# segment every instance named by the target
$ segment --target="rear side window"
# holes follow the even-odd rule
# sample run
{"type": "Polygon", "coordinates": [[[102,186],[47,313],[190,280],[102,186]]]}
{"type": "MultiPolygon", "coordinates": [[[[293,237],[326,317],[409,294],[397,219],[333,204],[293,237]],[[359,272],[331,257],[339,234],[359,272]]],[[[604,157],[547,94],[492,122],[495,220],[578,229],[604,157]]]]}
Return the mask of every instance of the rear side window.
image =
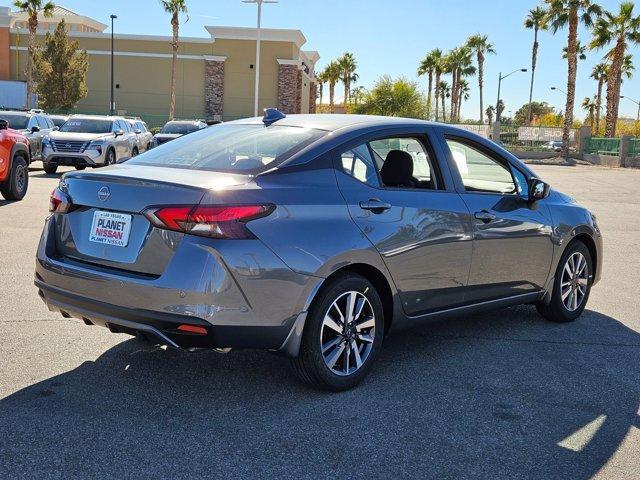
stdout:
{"type": "Polygon", "coordinates": [[[459,173],[466,191],[473,192],[486,192],[504,194],[512,194],[517,192],[513,177],[509,167],[470,145],[453,139],[446,139],[448,146],[455,165],[459,173]]]}
{"type": "Polygon", "coordinates": [[[210,128],[206,128],[161,145],[128,162],[128,164],[152,165],[179,168],[256,174],[276,166],[326,134],[326,131],[299,127],[273,125],[266,127],[262,125],[230,124],[220,124],[210,128]]]}

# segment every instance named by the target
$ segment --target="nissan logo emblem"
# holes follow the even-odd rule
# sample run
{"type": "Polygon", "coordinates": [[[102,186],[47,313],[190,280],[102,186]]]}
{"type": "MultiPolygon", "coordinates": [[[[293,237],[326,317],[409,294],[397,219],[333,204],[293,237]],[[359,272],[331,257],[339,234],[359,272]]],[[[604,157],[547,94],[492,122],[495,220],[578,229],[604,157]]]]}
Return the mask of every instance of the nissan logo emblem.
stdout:
{"type": "Polygon", "coordinates": [[[98,196],[99,200],[104,201],[106,201],[110,196],[111,195],[110,190],[107,186],[102,186],[98,191],[98,196]]]}

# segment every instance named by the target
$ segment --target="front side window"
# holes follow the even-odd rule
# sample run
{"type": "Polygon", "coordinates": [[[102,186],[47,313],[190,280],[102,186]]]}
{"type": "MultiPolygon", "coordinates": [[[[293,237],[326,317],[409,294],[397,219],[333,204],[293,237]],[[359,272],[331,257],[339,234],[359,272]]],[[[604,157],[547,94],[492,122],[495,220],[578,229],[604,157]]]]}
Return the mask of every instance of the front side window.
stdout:
{"type": "Polygon", "coordinates": [[[461,177],[466,191],[471,192],[486,192],[504,194],[513,194],[517,192],[513,177],[509,168],[493,158],[465,143],[451,139],[446,139],[449,148],[455,165],[461,177]]]}
{"type": "Polygon", "coordinates": [[[382,181],[385,187],[400,188],[435,189],[437,187],[431,155],[422,142],[415,137],[397,137],[376,140],[369,143],[376,158],[376,163],[381,166],[380,172],[382,181]]]}
{"type": "Polygon", "coordinates": [[[341,154],[341,163],[342,171],[362,182],[370,185],[376,187],[380,186],[378,178],[375,164],[370,151],[366,144],[362,144],[341,154]]]}
{"type": "Polygon", "coordinates": [[[108,120],[80,118],[71,118],[64,123],[60,128],[60,132],[83,133],[104,134],[112,132],[113,121],[108,120]]]}
{"type": "Polygon", "coordinates": [[[296,153],[326,134],[326,131],[300,127],[272,125],[268,127],[262,125],[230,124],[220,124],[212,128],[202,129],[187,136],[180,137],[173,141],[165,143],[128,162],[128,164],[150,165],[199,170],[224,171],[235,173],[256,174],[278,165],[296,153]]]}

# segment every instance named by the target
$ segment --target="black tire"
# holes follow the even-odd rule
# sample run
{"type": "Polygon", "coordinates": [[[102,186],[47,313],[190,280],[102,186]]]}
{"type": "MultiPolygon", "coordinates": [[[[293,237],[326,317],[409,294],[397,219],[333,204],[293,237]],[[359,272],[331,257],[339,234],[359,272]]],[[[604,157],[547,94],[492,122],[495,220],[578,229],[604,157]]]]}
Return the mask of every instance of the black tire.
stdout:
{"type": "Polygon", "coordinates": [[[132,151],[132,158],[138,155],[139,153],[139,151],[137,147],[134,147],[132,151]]]}
{"type": "MultiPolygon", "coordinates": [[[[566,249],[561,258],[556,271],[551,299],[548,305],[542,302],[536,303],[536,308],[541,315],[552,322],[563,323],[571,322],[575,320],[581,315],[585,308],[589,298],[593,276],[593,262],[589,250],[583,242],[579,241],[573,241],[566,249]],[[568,275],[565,271],[565,267],[570,258],[576,254],[581,254],[586,261],[586,278],[585,293],[580,299],[579,305],[573,310],[568,308],[562,297],[562,287],[563,275],[568,275]]],[[[574,290],[574,295],[578,294],[574,290]]]]}
{"type": "Polygon", "coordinates": [[[5,199],[13,201],[22,200],[26,194],[28,187],[29,180],[28,169],[28,163],[24,157],[18,155],[13,158],[10,174],[5,181],[0,184],[0,192],[5,199]]]}
{"type": "Polygon", "coordinates": [[[116,163],[116,158],[115,151],[111,148],[109,148],[106,153],[105,161],[104,166],[107,166],[112,165],[116,163]]]}
{"type": "Polygon", "coordinates": [[[58,166],[56,164],[44,163],[43,161],[43,168],[46,174],[55,174],[57,170],[58,166]]]}
{"type": "Polygon", "coordinates": [[[78,170],[85,170],[86,166],[84,165],[75,165],[75,169],[78,170]]]}
{"type": "MultiPolygon", "coordinates": [[[[381,349],[384,332],[384,314],[381,300],[373,284],[363,277],[355,274],[341,274],[335,278],[319,292],[310,309],[306,320],[300,350],[298,357],[292,360],[294,369],[300,378],[307,383],[316,388],[329,391],[343,391],[354,387],[363,380],[370,371],[377,355],[381,349]],[[343,350],[336,356],[342,364],[343,369],[346,363],[346,370],[342,375],[335,373],[325,362],[321,345],[323,341],[323,323],[325,316],[335,301],[342,298],[348,292],[356,292],[361,294],[369,301],[368,306],[364,301],[368,319],[373,314],[375,326],[366,334],[370,337],[373,331],[373,341],[368,352],[366,344],[361,343],[363,350],[357,354],[360,359],[360,353],[367,353],[359,368],[349,374],[349,362],[356,362],[354,350],[343,350]],[[346,351],[346,362],[343,353],[346,351]]],[[[337,352],[341,343],[330,351],[337,352]]],[[[357,334],[352,325],[351,334],[357,334]]],[[[329,334],[336,334],[329,330],[329,334]]]]}

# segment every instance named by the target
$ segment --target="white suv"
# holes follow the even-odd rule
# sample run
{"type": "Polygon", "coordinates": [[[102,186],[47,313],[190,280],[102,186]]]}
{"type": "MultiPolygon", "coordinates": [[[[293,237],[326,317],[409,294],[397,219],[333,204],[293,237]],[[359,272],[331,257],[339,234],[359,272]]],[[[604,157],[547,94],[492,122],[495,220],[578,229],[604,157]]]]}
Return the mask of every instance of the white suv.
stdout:
{"type": "Polygon", "coordinates": [[[45,172],[50,174],[55,173],[59,165],[72,166],[81,171],[87,167],[98,167],[113,164],[124,159],[132,157],[139,153],[136,136],[128,121],[121,117],[77,115],[73,115],[63,124],[58,131],[53,131],[43,139],[42,159],[45,172]]]}

